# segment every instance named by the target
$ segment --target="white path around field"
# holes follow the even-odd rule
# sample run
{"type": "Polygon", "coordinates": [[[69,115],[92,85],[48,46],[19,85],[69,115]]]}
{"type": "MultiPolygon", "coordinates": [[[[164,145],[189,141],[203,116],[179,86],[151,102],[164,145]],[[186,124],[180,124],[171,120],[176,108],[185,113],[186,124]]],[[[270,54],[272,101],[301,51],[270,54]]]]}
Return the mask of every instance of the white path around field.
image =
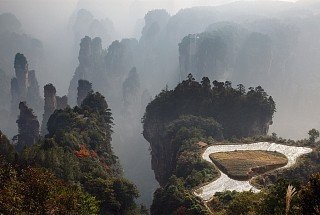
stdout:
{"type": "MultiPolygon", "coordinates": [[[[265,142],[258,142],[258,143],[235,145],[217,145],[209,146],[205,151],[202,156],[203,159],[211,163],[212,162],[209,156],[210,154],[218,152],[223,152],[245,150],[256,150],[273,151],[281,153],[285,155],[288,159],[287,165],[280,168],[286,168],[290,167],[295,163],[297,158],[302,155],[312,152],[312,148],[289,146],[280,144],[265,142]]],[[[209,201],[216,192],[220,192],[228,190],[232,191],[235,190],[240,192],[252,190],[254,192],[258,192],[259,190],[255,188],[247,181],[240,181],[229,178],[228,176],[220,171],[221,175],[218,179],[198,189],[194,193],[195,195],[200,197],[205,201],[209,201]]]]}

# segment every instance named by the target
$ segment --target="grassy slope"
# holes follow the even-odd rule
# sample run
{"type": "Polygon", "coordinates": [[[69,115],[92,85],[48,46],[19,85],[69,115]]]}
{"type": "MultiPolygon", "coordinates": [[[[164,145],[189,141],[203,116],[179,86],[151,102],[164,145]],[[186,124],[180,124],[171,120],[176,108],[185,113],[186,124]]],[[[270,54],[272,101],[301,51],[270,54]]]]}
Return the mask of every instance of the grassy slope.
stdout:
{"type": "Polygon", "coordinates": [[[210,157],[214,163],[218,166],[220,170],[226,174],[231,178],[238,180],[247,180],[256,175],[262,174],[266,172],[286,165],[288,160],[285,156],[276,152],[272,152],[256,150],[254,151],[243,151],[223,152],[215,153],[210,155],[210,157]]]}

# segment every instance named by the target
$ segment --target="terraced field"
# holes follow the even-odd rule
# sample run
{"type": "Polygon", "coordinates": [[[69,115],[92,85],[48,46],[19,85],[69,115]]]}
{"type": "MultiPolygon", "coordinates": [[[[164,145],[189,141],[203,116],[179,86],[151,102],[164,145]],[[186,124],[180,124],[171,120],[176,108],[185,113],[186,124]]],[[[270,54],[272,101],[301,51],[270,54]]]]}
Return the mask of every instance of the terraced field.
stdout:
{"type": "Polygon", "coordinates": [[[238,180],[248,180],[254,176],[285,166],[287,164],[288,160],[284,155],[277,152],[264,151],[260,150],[255,150],[251,151],[244,151],[222,152],[214,153],[209,156],[213,162],[223,173],[227,174],[230,178],[238,180]]]}
{"type": "MultiPolygon", "coordinates": [[[[266,142],[260,142],[256,143],[248,144],[226,145],[214,145],[210,146],[206,149],[202,155],[203,159],[211,163],[213,163],[210,157],[211,154],[223,152],[234,152],[235,150],[242,151],[255,151],[259,150],[273,152],[277,152],[283,154],[288,160],[286,165],[276,169],[284,168],[288,168],[295,164],[298,157],[304,154],[312,152],[312,148],[291,146],[274,143],[266,142]]],[[[227,175],[221,172],[220,177],[217,179],[195,190],[194,194],[200,198],[205,201],[209,201],[216,192],[220,192],[228,190],[235,190],[239,192],[252,190],[254,192],[260,191],[254,187],[250,184],[249,180],[236,180],[231,178],[227,175]]]]}

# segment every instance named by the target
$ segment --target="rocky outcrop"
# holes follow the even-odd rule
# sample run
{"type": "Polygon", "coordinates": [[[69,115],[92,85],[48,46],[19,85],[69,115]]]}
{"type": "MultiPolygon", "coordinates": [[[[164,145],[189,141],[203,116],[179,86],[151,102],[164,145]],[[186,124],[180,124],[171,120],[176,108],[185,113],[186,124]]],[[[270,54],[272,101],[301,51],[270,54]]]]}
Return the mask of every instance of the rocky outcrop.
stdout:
{"type": "Polygon", "coordinates": [[[104,42],[104,46],[105,46],[111,43],[114,38],[116,38],[116,32],[113,25],[112,21],[107,18],[103,19],[104,20],[99,20],[92,15],[89,11],[84,9],[80,9],[77,13],[73,20],[71,20],[71,22],[73,21],[72,26],[74,34],[74,38],[77,43],[85,36],[96,37],[101,37],[104,42]]]}
{"type": "Polygon", "coordinates": [[[144,18],[145,22],[145,25],[142,31],[140,42],[144,43],[148,43],[155,42],[156,39],[159,39],[159,35],[161,32],[165,27],[170,18],[170,15],[166,10],[162,9],[155,9],[157,10],[152,10],[147,13],[144,18]]]}
{"type": "Polygon", "coordinates": [[[15,57],[14,63],[15,73],[17,79],[18,87],[18,93],[21,100],[25,100],[27,95],[28,83],[28,64],[27,60],[23,54],[17,53],[15,57]]]}
{"type": "Polygon", "coordinates": [[[20,114],[17,121],[18,127],[17,143],[16,147],[19,151],[26,147],[28,147],[34,145],[39,139],[39,135],[40,125],[38,121],[36,116],[34,115],[33,110],[26,105],[26,102],[20,102],[19,105],[20,114]]]}
{"type": "Polygon", "coordinates": [[[121,96],[119,101],[118,95],[122,95],[122,91],[121,87],[123,82],[126,78],[129,72],[132,68],[136,66],[138,56],[137,51],[138,53],[139,44],[137,40],[133,39],[124,39],[120,41],[115,41],[109,46],[108,51],[105,58],[106,68],[106,72],[104,75],[104,79],[97,80],[96,82],[93,82],[94,86],[96,87],[95,83],[97,82],[97,86],[103,86],[102,92],[105,92],[108,97],[111,101],[117,101],[121,102],[121,96]],[[104,87],[104,83],[106,83],[104,87]]]}
{"type": "Polygon", "coordinates": [[[137,72],[136,67],[133,67],[130,71],[127,77],[123,83],[122,85],[123,97],[124,104],[126,107],[131,106],[139,106],[141,102],[140,101],[141,97],[140,94],[140,81],[139,76],[137,72]]]}
{"type": "Polygon", "coordinates": [[[23,54],[17,53],[15,57],[14,63],[15,73],[16,77],[12,78],[11,83],[11,109],[13,117],[17,117],[18,109],[19,102],[26,101],[31,108],[36,111],[37,114],[41,113],[42,105],[43,102],[40,96],[39,85],[37,80],[35,71],[31,70],[29,71],[27,59],[23,54]]]}
{"type": "Polygon", "coordinates": [[[56,101],[57,105],[56,109],[63,109],[67,108],[68,104],[68,97],[66,96],[61,96],[63,97],[57,96],[56,97],[56,101]]]}
{"type": "Polygon", "coordinates": [[[134,67],[137,61],[137,53],[139,44],[137,40],[133,39],[124,39],[121,41],[115,41],[109,46],[107,50],[102,49],[102,42],[100,38],[91,39],[90,37],[86,36],[81,41],[78,61],[79,59],[79,64],[70,83],[68,95],[69,103],[72,105],[76,105],[78,81],[81,80],[87,80],[92,83],[96,90],[101,92],[111,100],[114,104],[116,100],[120,106],[121,99],[118,95],[122,93],[120,88],[130,69],[134,67]]]}
{"type": "Polygon", "coordinates": [[[39,85],[38,82],[35,72],[35,70],[30,70],[28,73],[28,86],[27,97],[26,102],[27,100],[28,104],[37,114],[42,113],[43,101],[43,100],[40,95],[39,85]]]}
{"type": "Polygon", "coordinates": [[[44,111],[41,131],[42,135],[44,135],[48,133],[46,125],[52,113],[56,110],[57,106],[56,91],[55,87],[51,84],[48,84],[44,86],[44,111]]]}
{"type": "Polygon", "coordinates": [[[56,95],[56,89],[51,83],[44,86],[44,111],[43,118],[41,126],[41,134],[44,135],[48,133],[47,128],[47,123],[50,117],[54,112],[57,109],[64,109],[68,107],[68,97],[66,96],[61,96],[63,97],[57,96],[56,95]]]}
{"type": "Polygon", "coordinates": [[[77,105],[80,107],[82,103],[83,100],[87,97],[88,93],[93,91],[92,89],[92,85],[89,81],[85,80],[80,80],[78,81],[78,85],[77,92],[78,90],[77,97],[77,105]]]}
{"type": "Polygon", "coordinates": [[[158,181],[161,186],[165,186],[173,171],[176,165],[176,161],[177,147],[170,143],[170,138],[169,140],[164,131],[165,129],[161,122],[155,122],[146,126],[145,124],[144,128],[143,135],[150,144],[151,150],[151,162],[152,170],[154,171],[156,180],[158,181]]]}
{"type": "Polygon", "coordinates": [[[97,38],[92,39],[87,36],[81,40],[78,61],[79,59],[79,65],[76,69],[75,73],[70,83],[68,95],[69,101],[72,106],[76,104],[78,81],[82,79],[87,80],[91,82],[95,79],[101,78],[102,74],[106,71],[105,67],[104,56],[104,52],[103,54],[101,39],[97,38]]]}

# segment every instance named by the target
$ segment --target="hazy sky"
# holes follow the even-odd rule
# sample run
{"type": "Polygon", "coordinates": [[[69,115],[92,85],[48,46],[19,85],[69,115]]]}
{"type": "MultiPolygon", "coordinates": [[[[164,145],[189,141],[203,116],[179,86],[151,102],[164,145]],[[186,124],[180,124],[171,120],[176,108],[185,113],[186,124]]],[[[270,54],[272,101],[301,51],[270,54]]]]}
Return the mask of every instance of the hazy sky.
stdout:
{"type": "MultiPolygon", "coordinates": [[[[34,36],[42,37],[41,33],[49,33],[54,31],[58,27],[66,24],[66,20],[69,20],[70,16],[75,10],[77,8],[83,8],[91,10],[97,18],[102,18],[109,17],[116,25],[120,25],[124,22],[133,21],[131,16],[140,16],[137,18],[143,18],[145,12],[154,8],[165,8],[171,13],[176,13],[181,8],[203,5],[217,5],[232,2],[235,0],[0,0],[0,13],[7,12],[14,13],[22,23],[27,32],[33,32],[34,36]],[[134,7],[136,11],[132,11],[134,7]]],[[[290,2],[295,0],[286,0],[290,2]]]]}

